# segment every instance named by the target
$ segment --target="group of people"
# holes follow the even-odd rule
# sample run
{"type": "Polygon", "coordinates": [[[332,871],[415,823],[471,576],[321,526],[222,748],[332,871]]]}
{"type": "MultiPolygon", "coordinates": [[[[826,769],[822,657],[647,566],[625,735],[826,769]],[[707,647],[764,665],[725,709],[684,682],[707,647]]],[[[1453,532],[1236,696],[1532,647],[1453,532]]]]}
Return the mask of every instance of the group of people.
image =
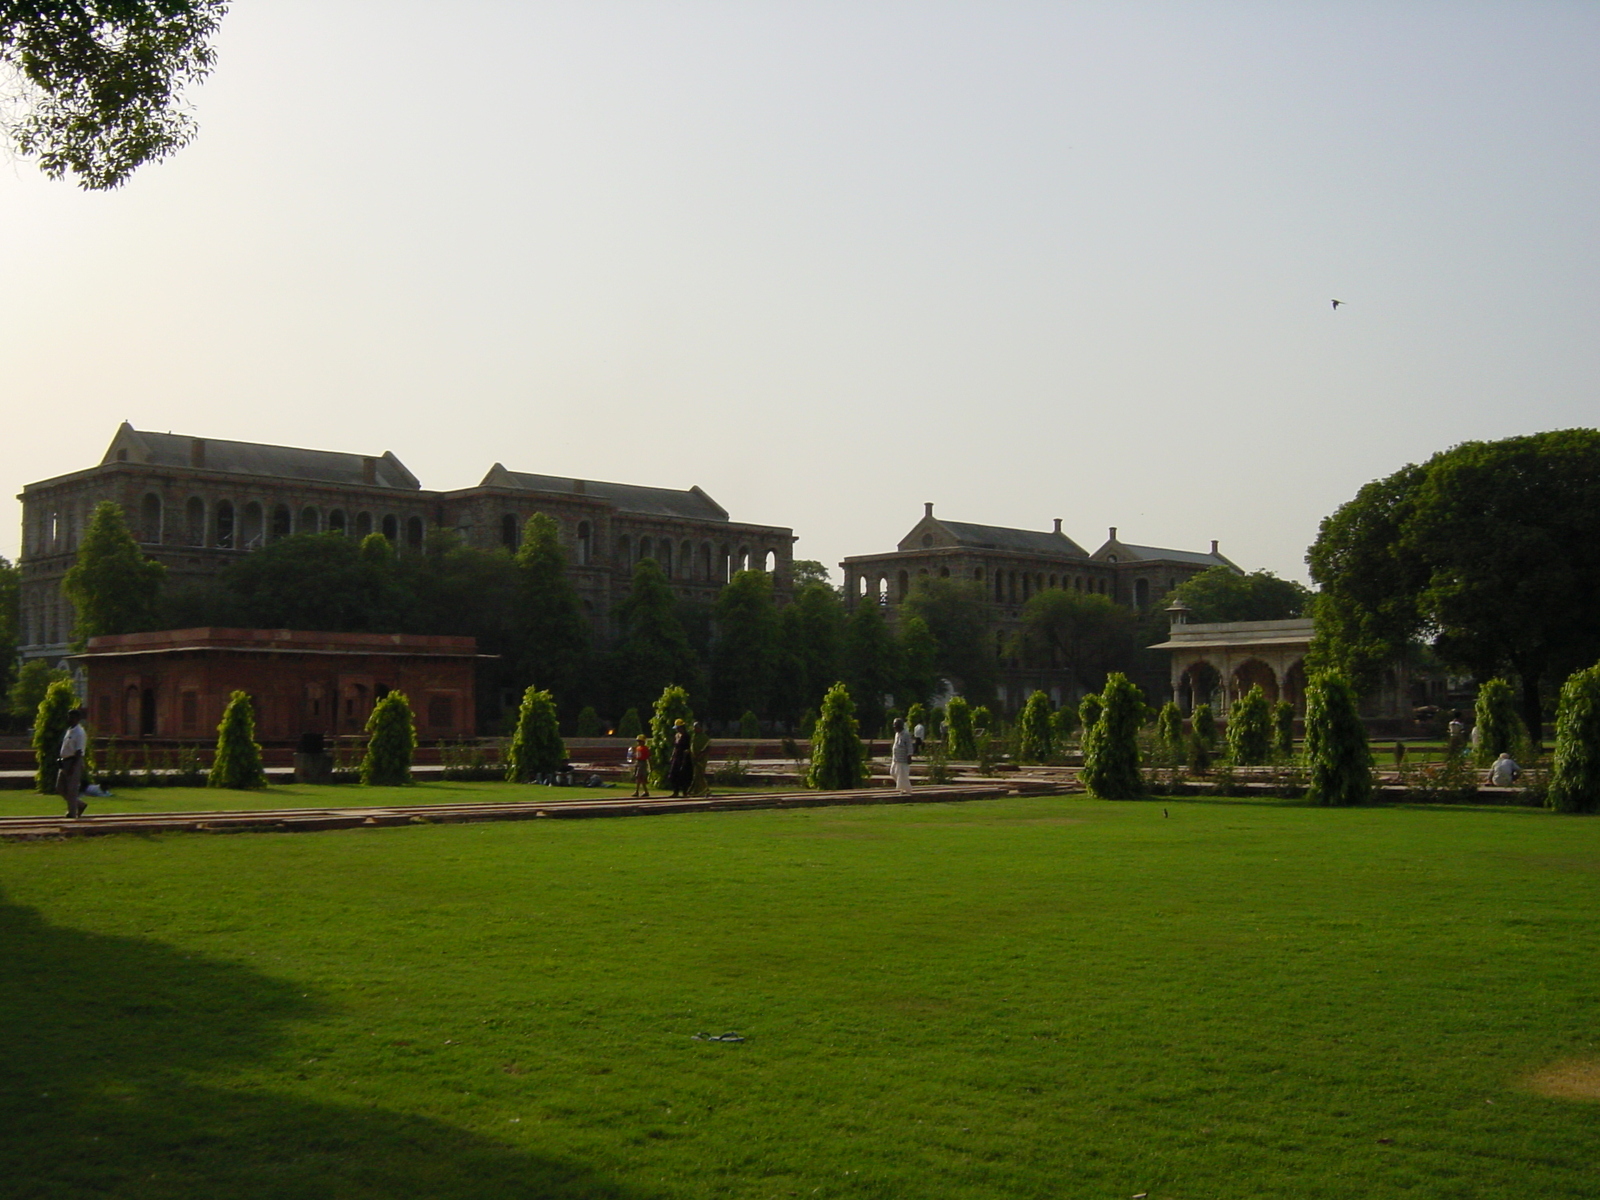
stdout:
{"type": "MultiPolygon", "coordinates": [[[[707,774],[710,739],[702,721],[696,720],[691,728],[684,718],[677,718],[674,723],[665,781],[671,792],[671,799],[692,796],[701,797],[710,795],[707,774]]],[[[645,735],[640,733],[629,753],[633,763],[634,797],[649,798],[651,749],[645,735]]]]}

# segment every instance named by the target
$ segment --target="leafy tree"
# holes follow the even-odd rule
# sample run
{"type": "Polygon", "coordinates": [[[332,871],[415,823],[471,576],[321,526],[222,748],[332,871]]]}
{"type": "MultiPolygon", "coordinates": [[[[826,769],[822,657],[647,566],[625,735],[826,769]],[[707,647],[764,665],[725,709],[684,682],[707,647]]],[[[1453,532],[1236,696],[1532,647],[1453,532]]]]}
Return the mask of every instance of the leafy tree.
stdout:
{"type": "Polygon", "coordinates": [[[747,711],[741,716],[739,724],[741,738],[747,740],[754,740],[761,738],[761,729],[760,720],[754,712],[747,711]]]}
{"type": "Polygon", "coordinates": [[[907,729],[914,732],[919,723],[925,730],[929,729],[928,722],[928,713],[926,707],[920,702],[915,702],[908,706],[905,719],[907,729]]]}
{"type": "Polygon", "coordinates": [[[1052,717],[1052,722],[1057,736],[1063,747],[1079,727],[1080,717],[1077,707],[1070,704],[1064,704],[1055,711],[1052,717]]]}
{"type": "Polygon", "coordinates": [[[77,560],[64,576],[62,590],[75,608],[74,648],[81,650],[91,637],[141,631],[151,627],[157,614],[166,567],[142,554],[127,526],[122,507],[111,500],[97,503],[78,551],[77,560]]]}
{"type": "Polygon", "coordinates": [[[772,577],[761,570],[737,571],[720,592],[714,609],[717,634],[712,651],[713,711],[720,717],[730,717],[745,711],[761,713],[768,711],[778,653],[779,617],[774,603],[772,577]]]}
{"type": "Polygon", "coordinates": [[[359,544],[337,533],[293,535],[273,542],[234,561],[220,573],[218,584],[225,610],[221,624],[239,623],[254,627],[339,632],[402,632],[408,622],[413,599],[405,592],[388,541],[376,533],[359,544]]]}
{"type": "Polygon", "coordinates": [[[1108,672],[1127,667],[1137,650],[1137,618],[1133,611],[1103,595],[1059,589],[1048,589],[1035,593],[1023,606],[1022,627],[1015,646],[1026,664],[1032,667],[1069,671],[1078,688],[1099,688],[1108,672]]]}
{"type": "Polygon", "coordinates": [[[32,719],[51,686],[60,681],[70,681],[70,673],[51,667],[45,659],[31,659],[20,667],[8,693],[9,709],[12,715],[20,719],[32,719]]]}
{"type": "Polygon", "coordinates": [[[567,575],[567,561],[556,522],[544,513],[534,513],[525,524],[515,560],[517,574],[515,642],[525,678],[531,678],[536,685],[563,697],[577,697],[585,681],[591,629],[582,612],[580,600],[567,575]]]}
{"type": "Polygon", "coordinates": [[[1103,799],[1129,799],[1142,795],[1145,789],[1139,758],[1138,735],[1145,719],[1146,706],[1138,688],[1119,672],[1111,672],[1100,697],[1103,706],[1091,737],[1086,744],[1082,778],[1090,793],[1103,799]]]}
{"type": "Polygon", "coordinates": [[[949,578],[920,577],[902,605],[902,619],[913,616],[925,622],[936,644],[935,673],[955,680],[964,696],[981,704],[994,702],[998,660],[983,587],[978,581],[949,578]]]}
{"type": "Polygon", "coordinates": [[[1289,701],[1281,700],[1273,708],[1272,714],[1273,728],[1273,748],[1274,752],[1287,758],[1294,753],[1294,707],[1289,701]]]}
{"type": "Polygon", "coordinates": [[[697,683],[700,666],[685,633],[669,583],[655,560],[646,558],[636,564],[629,596],[619,605],[616,614],[622,635],[613,658],[618,685],[619,708],[645,702],[672,685],[688,687],[697,683]]]}
{"type": "Polygon", "coordinates": [[[1191,714],[1191,731],[1195,739],[1209,751],[1215,749],[1218,739],[1218,732],[1212,708],[1208,703],[1195,706],[1191,714]]]}
{"type": "Polygon", "coordinates": [[[792,587],[796,593],[808,587],[819,586],[834,591],[830,570],[818,560],[794,560],[791,565],[791,575],[792,587]]]}
{"type": "Polygon", "coordinates": [[[1227,729],[1229,752],[1233,762],[1239,765],[1259,765],[1266,762],[1270,754],[1272,730],[1270,705],[1260,684],[1254,684],[1233,707],[1229,714],[1227,729]]]}
{"type": "Polygon", "coordinates": [[[900,672],[899,681],[894,689],[896,696],[910,700],[914,705],[930,699],[938,684],[938,644],[926,622],[918,616],[909,616],[900,621],[898,655],[900,672]]]}
{"type": "Polygon", "coordinates": [[[1600,664],[1571,674],[1561,690],[1556,721],[1556,742],[1547,797],[1547,805],[1558,812],[1589,813],[1600,811],[1600,664]]]}
{"type": "Polygon", "coordinates": [[[1426,633],[1442,660],[1485,678],[1509,671],[1520,681],[1522,716],[1531,737],[1538,738],[1542,720],[1541,685],[1600,657],[1600,624],[1593,621],[1593,597],[1600,592],[1600,430],[1574,429],[1457,446],[1367,486],[1325,521],[1308,556],[1313,578],[1323,587],[1316,604],[1318,627],[1312,664],[1342,666],[1365,687],[1386,659],[1426,633]]]}
{"type": "Polygon", "coordinates": [[[8,694],[17,676],[17,655],[19,642],[21,569],[0,555],[0,694],[8,694]]]}
{"type": "Polygon", "coordinates": [[[368,742],[360,770],[362,784],[372,786],[406,786],[412,784],[411,768],[416,741],[413,713],[404,692],[391,691],[376,703],[366,723],[368,742]]]}
{"type": "Polygon", "coordinates": [[[884,696],[894,689],[899,672],[895,644],[879,605],[869,600],[862,600],[856,604],[846,621],[844,642],[843,679],[862,724],[871,731],[881,728],[885,717],[884,696]]]}
{"type": "Polygon", "coordinates": [[[227,8],[226,0],[40,0],[0,6],[0,60],[19,83],[25,113],[6,130],[19,155],[38,158],[43,173],[55,180],[72,173],[84,189],[104,190],[120,186],[139,165],[167,157],[195,137],[195,121],[182,105],[182,89],[205,78],[216,61],[210,40],[227,8]]]}
{"type": "Polygon", "coordinates": [[[641,719],[637,708],[631,707],[624,712],[615,729],[615,736],[632,740],[642,731],[641,719]]]}
{"type": "Polygon", "coordinates": [[[539,776],[559,770],[566,759],[566,747],[560,735],[556,705],[550,692],[539,690],[530,685],[524,692],[514,733],[507,747],[506,760],[506,781],[518,783],[529,783],[539,776]]]}
{"type": "Polygon", "coordinates": [[[812,759],[807,781],[809,787],[827,791],[853,790],[861,786],[864,773],[864,754],[853,704],[848,690],[843,683],[836,683],[826,694],[817,724],[812,736],[812,759]]]}
{"type": "Polygon", "coordinates": [[[1475,726],[1477,733],[1476,759],[1479,766],[1487,766],[1497,759],[1500,753],[1516,750],[1526,736],[1516,709],[1515,693],[1507,680],[1496,678],[1487,681],[1480,686],[1475,703],[1475,726]]]}
{"type": "Polygon", "coordinates": [[[1081,698],[1078,707],[1081,728],[1086,742],[1099,722],[1104,707],[1101,695],[1097,693],[1089,693],[1081,698]]]}
{"type": "Polygon", "coordinates": [[[59,679],[50,684],[36,710],[32,740],[36,763],[35,790],[42,794],[55,793],[59,772],[59,757],[62,741],[69,724],[68,715],[77,705],[77,698],[69,680],[59,679]]]}
{"type": "Polygon", "coordinates": [[[208,776],[208,786],[213,788],[248,789],[264,787],[267,781],[261,758],[261,749],[255,740],[255,725],[252,706],[247,693],[237,690],[232,692],[218,728],[218,737],[213,763],[208,776]]]}
{"type": "Polygon", "coordinates": [[[1308,797],[1312,803],[1327,805],[1356,805],[1365,803],[1371,798],[1373,786],[1371,753],[1364,726],[1360,719],[1355,690],[1344,677],[1335,672],[1325,671],[1313,676],[1308,687],[1305,726],[1305,751],[1310,774],[1308,797]]]}
{"type": "Polygon", "coordinates": [[[835,590],[824,583],[809,582],[797,587],[793,600],[779,614],[779,665],[774,691],[775,709],[786,719],[795,720],[804,710],[817,708],[830,685],[841,673],[845,614],[841,599],[835,590]]]}
{"type": "Polygon", "coordinates": [[[1023,709],[1019,722],[1019,758],[1025,762],[1044,763],[1053,753],[1053,729],[1049,697],[1042,691],[1036,690],[1030,696],[1023,709]]]}
{"type": "Polygon", "coordinates": [[[596,711],[593,706],[585,706],[579,713],[576,719],[574,730],[575,736],[582,738],[591,738],[600,736],[602,729],[602,724],[596,711]]]}
{"type": "Polygon", "coordinates": [[[946,737],[948,758],[962,760],[974,760],[978,754],[973,730],[970,705],[962,696],[952,696],[946,705],[946,737]]]}
{"type": "Polygon", "coordinates": [[[985,704],[973,707],[971,715],[972,723],[975,732],[988,733],[995,731],[995,724],[992,712],[985,704]]]}
{"type": "Polygon", "coordinates": [[[688,692],[683,687],[668,685],[655,702],[650,727],[650,767],[652,782],[657,787],[664,787],[669,766],[676,721],[681,718],[687,726],[692,726],[695,718],[691,706],[688,692]]]}
{"type": "Polygon", "coordinates": [[[1160,710],[1157,717],[1157,740],[1164,753],[1175,759],[1181,751],[1184,737],[1182,712],[1176,702],[1168,701],[1160,710]]]}
{"type": "Polygon", "coordinates": [[[1245,575],[1230,566],[1218,564],[1186,580],[1169,594],[1161,608],[1180,600],[1189,610],[1189,620],[1198,623],[1280,620],[1304,616],[1312,597],[1311,591],[1296,581],[1280,579],[1273,573],[1262,569],[1245,575]]]}

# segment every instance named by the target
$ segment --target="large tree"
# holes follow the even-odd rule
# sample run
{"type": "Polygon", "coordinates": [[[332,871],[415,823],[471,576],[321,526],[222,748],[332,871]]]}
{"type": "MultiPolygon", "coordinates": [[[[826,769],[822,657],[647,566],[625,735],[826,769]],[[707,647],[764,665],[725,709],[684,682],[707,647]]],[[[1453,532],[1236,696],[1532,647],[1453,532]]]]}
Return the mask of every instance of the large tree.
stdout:
{"type": "Polygon", "coordinates": [[[590,628],[581,611],[580,601],[566,573],[567,563],[555,520],[542,513],[534,513],[524,525],[521,543],[516,555],[515,630],[520,670],[535,686],[551,693],[562,712],[574,712],[584,697],[590,628]]]}
{"type": "Polygon", "coordinates": [[[215,623],[337,632],[402,632],[409,623],[414,600],[401,582],[395,557],[380,533],[359,544],[337,533],[295,535],[275,541],[229,564],[220,575],[215,623]]]}
{"type": "Polygon", "coordinates": [[[1296,581],[1280,579],[1270,571],[1260,570],[1245,575],[1226,565],[1216,565],[1186,580],[1170,593],[1163,608],[1180,599],[1189,610],[1189,620],[1197,623],[1278,620],[1304,615],[1312,595],[1311,591],[1296,581]]]}
{"type": "Polygon", "coordinates": [[[79,548],[76,562],[65,574],[62,589],[75,608],[74,648],[82,649],[90,637],[134,632],[152,628],[159,609],[165,566],[143,555],[129,530],[122,507],[111,500],[97,503],[79,548]]]}
{"type": "Polygon", "coordinates": [[[772,577],[760,570],[741,570],[721,589],[714,610],[716,632],[711,657],[712,709],[715,716],[728,719],[749,712],[764,716],[769,712],[775,668],[778,661],[779,615],[774,603],[772,577]]]}
{"type": "Polygon", "coordinates": [[[1520,681],[1522,717],[1534,738],[1542,725],[1541,685],[1600,657],[1600,624],[1593,619],[1595,597],[1600,594],[1600,430],[1574,429],[1457,446],[1361,489],[1357,496],[1325,520],[1308,556],[1313,577],[1323,588],[1316,602],[1318,629],[1312,662],[1344,668],[1358,684],[1369,685],[1382,661],[1420,637],[1430,638],[1441,659],[1485,679],[1509,670],[1520,681]]]}
{"type": "Polygon", "coordinates": [[[836,591],[825,582],[812,582],[796,588],[792,602],[779,613],[779,664],[775,686],[775,703],[781,715],[792,721],[797,720],[804,711],[818,709],[828,689],[839,677],[845,617],[842,603],[836,591]]]}
{"type": "Polygon", "coordinates": [[[843,664],[844,683],[852,700],[852,710],[859,715],[860,725],[873,737],[881,730],[886,715],[884,697],[892,693],[900,673],[894,638],[884,618],[881,606],[867,598],[858,603],[850,613],[845,628],[843,664]]]}
{"type": "Polygon", "coordinates": [[[925,622],[938,647],[935,664],[939,673],[953,678],[963,695],[977,704],[994,702],[998,658],[988,619],[987,606],[982,586],[975,581],[950,578],[921,578],[915,585],[902,606],[905,616],[919,618],[925,622]]]}
{"type": "Polygon", "coordinates": [[[1025,603],[1018,649],[1029,666],[1070,671],[1079,688],[1098,691],[1109,672],[1127,668],[1137,651],[1137,615],[1103,595],[1049,588],[1034,595],[1025,603]]]}
{"type": "Polygon", "coordinates": [[[5,129],[10,141],[23,156],[36,157],[47,176],[58,179],[71,173],[85,189],[110,189],[122,184],[139,165],[170,155],[195,137],[195,121],[182,107],[183,88],[206,77],[216,61],[210,40],[227,8],[226,0],[0,0],[0,63],[10,68],[19,84],[23,114],[5,129]]]}
{"type": "Polygon", "coordinates": [[[616,615],[621,635],[613,656],[614,712],[650,704],[669,686],[677,685],[693,691],[698,685],[699,664],[678,615],[678,607],[670,586],[657,562],[648,558],[636,564],[629,596],[617,607],[616,615]]]}
{"type": "Polygon", "coordinates": [[[0,694],[8,693],[16,676],[20,613],[20,569],[3,556],[0,556],[0,694]]]}

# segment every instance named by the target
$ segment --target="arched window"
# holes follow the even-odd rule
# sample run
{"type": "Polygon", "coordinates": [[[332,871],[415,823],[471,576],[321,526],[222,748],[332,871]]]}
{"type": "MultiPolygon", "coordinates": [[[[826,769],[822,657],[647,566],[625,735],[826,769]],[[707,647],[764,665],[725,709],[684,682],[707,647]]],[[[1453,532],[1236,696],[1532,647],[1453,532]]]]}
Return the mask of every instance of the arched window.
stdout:
{"type": "Polygon", "coordinates": [[[776,555],[773,550],[769,549],[762,553],[761,560],[761,570],[766,573],[770,574],[774,573],[776,561],[776,555]]]}
{"type": "Polygon", "coordinates": [[[730,581],[732,572],[734,568],[734,560],[730,548],[724,543],[721,552],[721,560],[718,577],[715,582],[724,583],[730,581]]]}
{"type": "Polygon", "coordinates": [[[308,506],[303,508],[299,518],[298,533],[316,533],[320,531],[320,514],[316,508],[308,506]]]}
{"type": "Polygon", "coordinates": [[[290,536],[292,531],[291,514],[287,505],[279,504],[274,507],[272,514],[269,540],[273,541],[290,536]]]}
{"type": "Polygon", "coordinates": [[[688,541],[683,541],[679,549],[679,565],[682,576],[685,580],[692,580],[694,576],[694,555],[693,544],[688,541]]]}
{"type": "Polygon", "coordinates": [[[217,503],[215,511],[215,546],[232,549],[235,544],[235,511],[231,501],[223,500],[217,503]]]}
{"type": "Polygon", "coordinates": [[[328,514],[328,531],[343,536],[347,534],[347,515],[343,509],[335,508],[328,514]]]}
{"type": "Polygon", "coordinates": [[[922,536],[921,543],[923,548],[930,548],[933,546],[934,540],[931,533],[926,533],[922,536]]]}
{"type": "Polygon", "coordinates": [[[358,539],[363,539],[373,533],[373,516],[368,512],[363,511],[357,514],[355,525],[355,534],[358,539]]]}
{"type": "Polygon", "coordinates": [[[515,551],[519,545],[519,533],[517,515],[508,513],[502,516],[501,523],[501,541],[503,546],[510,550],[515,551]]]}
{"type": "Polygon", "coordinates": [[[653,558],[654,545],[652,539],[647,537],[642,537],[638,540],[637,547],[638,559],[641,561],[647,558],[653,558]]]}
{"type": "Polygon", "coordinates": [[[909,576],[907,571],[901,570],[898,574],[898,596],[902,601],[907,597],[909,590],[909,576]]]}
{"type": "MultiPolygon", "coordinates": [[[[162,530],[163,508],[161,498],[152,492],[144,496],[141,505],[140,542],[159,544],[162,540],[162,530]]],[[[61,535],[58,522],[57,537],[61,535]]]]}
{"type": "Polygon", "coordinates": [[[669,579],[673,577],[673,546],[670,540],[663,538],[658,549],[659,563],[665,575],[669,579]]]}
{"type": "Polygon", "coordinates": [[[264,515],[262,505],[252,500],[246,504],[242,510],[238,543],[238,548],[248,550],[258,549],[264,542],[264,515]]]}
{"type": "Polygon", "coordinates": [[[1148,581],[1142,577],[1135,581],[1134,588],[1134,603],[1136,607],[1142,609],[1148,605],[1149,599],[1149,592],[1148,581]]]}
{"type": "Polygon", "coordinates": [[[751,552],[747,545],[740,548],[736,557],[736,570],[749,570],[751,567],[751,552]]]}
{"type": "Polygon", "coordinates": [[[591,563],[593,548],[593,538],[591,524],[584,520],[577,526],[577,557],[578,565],[587,565],[591,563]]]}
{"type": "Polygon", "coordinates": [[[185,503],[185,543],[192,546],[205,546],[206,537],[205,504],[199,496],[191,496],[185,503]]]}
{"type": "Polygon", "coordinates": [[[406,529],[407,535],[407,546],[414,551],[419,551],[423,548],[424,528],[421,517],[412,516],[407,521],[406,529]]]}
{"type": "Polygon", "coordinates": [[[890,597],[889,590],[889,584],[887,576],[880,576],[877,581],[877,592],[878,604],[886,606],[889,602],[890,597]]]}
{"type": "Polygon", "coordinates": [[[392,544],[398,543],[399,526],[398,519],[390,513],[382,518],[381,531],[384,537],[392,544]]]}

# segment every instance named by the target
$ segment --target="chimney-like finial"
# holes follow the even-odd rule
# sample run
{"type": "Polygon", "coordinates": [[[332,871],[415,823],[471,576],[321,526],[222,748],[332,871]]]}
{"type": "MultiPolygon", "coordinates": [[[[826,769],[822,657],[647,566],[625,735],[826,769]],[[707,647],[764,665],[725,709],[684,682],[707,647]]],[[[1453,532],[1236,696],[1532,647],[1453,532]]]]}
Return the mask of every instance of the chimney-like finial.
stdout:
{"type": "Polygon", "coordinates": [[[932,502],[925,502],[925,519],[933,517],[934,506],[932,502]]]}
{"type": "Polygon", "coordinates": [[[362,458],[363,484],[372,485],[377,484],[377,459],[368,456],[362,458]]]}
{"type": "Polygon", "coordinates": [[[1211,539],[1211,549],[1210,553],[1214,556],[1219,555],[1218,543],[1218,539],[1211,539]]]}
{"type": "Polygon", "coordinates": [[[1109,540],[1115,542],[1117,539],[1118,529],[1114,526],[1109,528],[1109,540]]]}
{"type": "Polygon", "coordinates": [[[1058,534],[1062,533],[1062,518],[1054,518],[1054,533],[1058,534]]]}

